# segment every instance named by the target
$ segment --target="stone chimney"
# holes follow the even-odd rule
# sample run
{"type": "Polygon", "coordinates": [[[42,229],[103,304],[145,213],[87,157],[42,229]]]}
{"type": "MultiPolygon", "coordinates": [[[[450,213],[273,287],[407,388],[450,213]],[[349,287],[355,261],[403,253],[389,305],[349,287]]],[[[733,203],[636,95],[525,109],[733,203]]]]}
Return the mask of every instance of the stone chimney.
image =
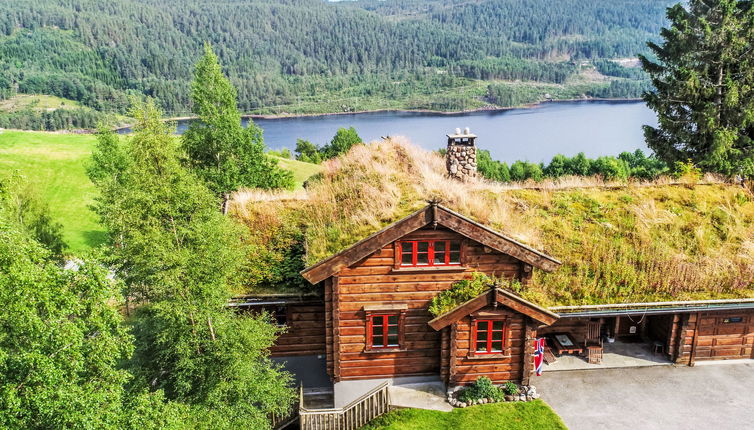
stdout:
{"type": "Polygon", "coordinates": [[[446,157],[446,168],[450,177],[464,181],[477,176],[477,169],[476,148],[474,143],[477,136],[471,133],[467,126],[462,133],[460,128],[455,128],[455,133],[447,135],[448,139],[446,157]]]}

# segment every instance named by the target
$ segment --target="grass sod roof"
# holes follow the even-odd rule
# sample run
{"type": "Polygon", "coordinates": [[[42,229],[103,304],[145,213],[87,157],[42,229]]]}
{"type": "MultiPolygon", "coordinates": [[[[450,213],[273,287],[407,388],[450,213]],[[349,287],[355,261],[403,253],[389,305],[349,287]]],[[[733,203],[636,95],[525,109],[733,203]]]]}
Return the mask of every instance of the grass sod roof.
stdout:
{"type": "Polygon", "coordinates": [[[448,208],[560,260],[564,264],[551,274],[535,270],[531,285],[515,291],[525,299],[542,306],[577,305],[739,298],[754,298],[754,197],[742,187],[714,181],[691,185],[670,185],[668,178],[649,183],[606,183],[594,178],[574,178],[539,184],[496,184],[480,180],[464,183],[446,178],[444,160],[438,155],[396,138],[355,147],[346,155],[324,163],[321,178],[311,183],[307,191],[294,194],[241,193],[236,198],[235,212],[242,221],[253,228],[251,233],[263,245],[268,225],[285,226],[297,225],[306,242],[305,266],[309,266],[343,250],[367,236],[423,207],[429,199],[438,199],[448,208]]]}

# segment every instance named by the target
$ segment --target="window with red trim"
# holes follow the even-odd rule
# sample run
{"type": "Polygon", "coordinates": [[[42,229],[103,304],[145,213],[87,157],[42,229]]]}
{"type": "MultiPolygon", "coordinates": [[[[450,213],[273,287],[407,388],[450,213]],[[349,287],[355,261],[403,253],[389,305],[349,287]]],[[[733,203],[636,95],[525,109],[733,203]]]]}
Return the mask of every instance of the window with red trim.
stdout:
{"type": "Polygon", "coordinates": [[[374,314],[369,316],[368,333],[369,348],[400,348],[399,335],[399,330],[400,318],[399,314],[374,314]]]}
{"type": "Polygon", "coordinates": [[[399,258],[401,268],[402,267],[441,266],[460,265],[461,259],[461,241],[457,240],[418,240],[414,241],[401,241],[398,248],[400,253],[399,258]]]}
{"type": "Polygon", "coordinates": [[[503,352],[504,342],[505,320],[475,320],[473,337],[474,341],[474,348],[475,354],[495,354],[503,352]]]}

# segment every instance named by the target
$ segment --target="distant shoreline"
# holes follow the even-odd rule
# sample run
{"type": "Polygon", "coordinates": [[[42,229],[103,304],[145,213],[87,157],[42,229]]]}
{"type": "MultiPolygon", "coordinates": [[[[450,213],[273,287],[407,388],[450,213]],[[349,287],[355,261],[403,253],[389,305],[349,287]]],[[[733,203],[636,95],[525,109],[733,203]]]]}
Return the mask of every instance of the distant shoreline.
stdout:
{"type": "MultiPolygon", "coordinates": [[[[569,99],[561,99],[544,101],[511,107],[506,107],[486,106],[478,108],[458,111],[439,111],[424,109],[378,109],[347,112],[314,113],[302,114],[244,114],[240,116],[243,118],[272,120],[281,119],[288,119],[325,116],[366,114],[371,113],[388,113],[392,112],[399,113],[420,113],[442,115],[460,115],[479,112],[493,112],[520,109],[533,109],[549,103],[578,102],[639,102],[644,99],[638,98],[573,98],[569,99]]],[[[165,118],[164,121],[185,121],[198,118],[193,116],[181,116],[165,118]]],[[[115,128],[116,131],[131,128],[133,125],[126,125],[115,128]]]]}
{"type": "MultiPolygon", "coordinates": [[[[288,119],[314,117],[323,116],[321,117],[340,115],[353,115],[373,113],[417,113],[441,115],[460,115],[481,112],[495,112],[522,109],[534,109],[546,104],[551,103],[584,102],[609,102],[626,103],[639,102],[644,101],[640,98],[573,98],[565,99],[549,100],[512,107],[508,107],[486,106],[474,109],[470,109],[459,111],[437,111],[425,109],[378,109],[347,112],[314,113],[302,114],[244,114],[240,116],[243,118],[273,120],[280,119],[288,119]]],[[[27,131],[62,134],[92,134],[96,131],[93,129],[80,129],[68,130],[64,129],[51,131],[47,130],[31,130],[8,128],[0,130],[15,131],[27,131]]],[[[196,116],[180,116],[165,118],[164,121],[184,121],[196,119],[196,116]]],[[[132,128],[133,124],[116,126],[112,129],[116,132],[122,130],[132,128]]]]}

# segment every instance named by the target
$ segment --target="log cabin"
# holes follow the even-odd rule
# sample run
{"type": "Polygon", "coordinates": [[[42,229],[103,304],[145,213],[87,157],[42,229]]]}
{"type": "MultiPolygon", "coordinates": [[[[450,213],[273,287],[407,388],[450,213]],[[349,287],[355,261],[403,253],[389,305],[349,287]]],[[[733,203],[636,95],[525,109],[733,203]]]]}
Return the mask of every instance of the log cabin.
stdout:
{"type": "MultiPolygon", "coordinates": [[[[511,381],[529,385],[535,372],[533,359],[535,339],[546,338],[551,358],[547,367],[590,368],[608,367],[611,355],[626,358],[631,365],[658,364],[694,365],[699,360],[754,359],[754,299],[734,299],[544,307],[524,299],[498,281],[482,293],[435,316],[428,309],[434,297],[481,272],[496,280],[514,281],[525,287],[535,271],[555,272],[561,264],[557,258],[519,242],[433,201],[427,206],[302,271],[302,276],[318,289],[318,294],[306,297],[285,296],[247,299],[246,305],[262,307],[272,313],[280,325],[288,327],[270,353],[295,364],[308,378],[323,369],[316,382],[301,381],[307,387],[332,386],[335,407],[343,406],[387,380],[397,384],[438,380],[450,389],[470,383],[485,375],[498,384],[511,381]]],[[[447,175],[462,181],[476,176],[474,134],[457,132],[448,136],[447,175]]]]}

